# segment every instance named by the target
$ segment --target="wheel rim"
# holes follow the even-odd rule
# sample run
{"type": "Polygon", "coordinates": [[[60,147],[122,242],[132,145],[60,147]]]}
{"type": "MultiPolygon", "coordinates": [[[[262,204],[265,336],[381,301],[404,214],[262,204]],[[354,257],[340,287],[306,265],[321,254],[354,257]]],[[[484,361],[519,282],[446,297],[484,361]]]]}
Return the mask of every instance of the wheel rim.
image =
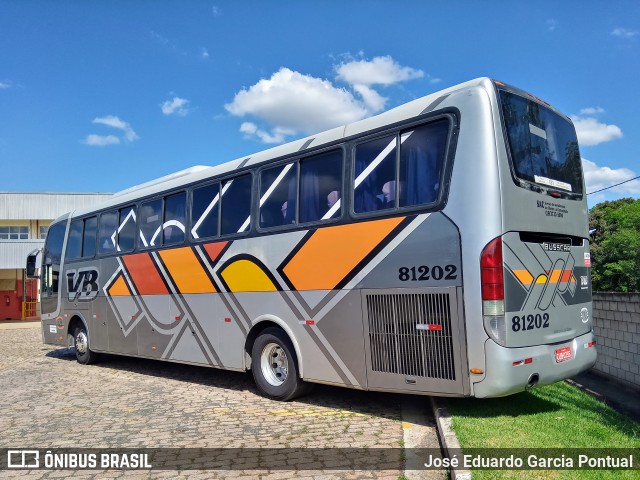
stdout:
{"type": "Polygon", "coordinates": [[[88,339],[86,333],[83,331],[79,331],[76,335],[75,342],[75,346],[76,350],[79,354],[83,354],[87,352],[88,346],[88,339]]]}
{"type": "Polygon", "coordinates": [[[261,355],[261,369],[263,376],[268,383],[273,386],[280,386],[286,381],[288,373],[288,359],[285,350],[279,345],[275,343],[269,343],[264,348],[261,355]]]}

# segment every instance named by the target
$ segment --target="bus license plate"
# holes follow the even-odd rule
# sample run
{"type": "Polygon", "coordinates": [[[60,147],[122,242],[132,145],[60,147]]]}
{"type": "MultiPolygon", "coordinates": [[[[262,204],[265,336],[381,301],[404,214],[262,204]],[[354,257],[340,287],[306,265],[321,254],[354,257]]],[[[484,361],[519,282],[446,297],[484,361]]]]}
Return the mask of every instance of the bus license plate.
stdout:
{"type": "Polygon", "coordinates": [[[559,363],[568,360],[572,358],[572,354],[571,347],[563,347],[565,348],[556,349],[555,352],[556,363],[559,363]]]}

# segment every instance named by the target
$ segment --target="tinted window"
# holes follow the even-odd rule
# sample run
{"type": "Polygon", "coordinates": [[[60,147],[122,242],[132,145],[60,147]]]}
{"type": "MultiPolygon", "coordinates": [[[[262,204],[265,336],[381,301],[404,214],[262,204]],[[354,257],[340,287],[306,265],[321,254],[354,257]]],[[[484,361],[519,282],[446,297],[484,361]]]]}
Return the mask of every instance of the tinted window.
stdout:
{"type": "Polygon", "coordinates": [[[141,247],[146,248],[157,246],[162,244],[161,232],[162,216],[162,199],[158,199],[142,204],[139,211],[139,218],[141,247]]]}
{"type": "Polygon", "coordinates": [[[173,245],[183,243],[185,239],[186,223],[186,193],[182,192],[177,194],[166,197],[165,202],[163,230],[163,245],[173,245]]]}
{"type": "Polygon", "coordinates": [[[193,190],[192,209],[192,227],[191,232],[192,238],[196,239],[201,238],[213,237],[218,235],[219,203],[219,183],[212,184],[193,190]]]}
{"type": "Polygon", "coordinates": [[[449,126],[448,121],[439,121],[402,133],[400,151],[400,181],[398,191],[400,207],[432,203],[437,200],[439,191],[442,168],[444,163],[449,126]]]}
{"type": "Polygon", "coordinates": [[[97,217],[92,217],[84,220],[84,229],[83,240],[82,257],[92,257],[95,255],[96,245],[97,217]]]}
{"type": "Polygon", "coordinates": [[[71,223],[66,249],[66,261],[77,259],[81,257],[82,242],[82,238],[83,220],[76,220],[71,223]]]}
{"type": "Polygon", "coordinates": [[[362,143],[357,145],[355,153],[354,209],[355,213],[361,213],[392,208],[396,203],[396,150],[397,137],[393,135],[362,143]]]}
{"type": "Polygon", "coordinates": [[[119,223],[117,239],[117,250],[120,252],[127,252],[133,250],[135,244],[136,226],[135,207],[128,207],[119,210],[119,223]]]}
{"type": "Polygon", "coordinates": [[[43,296],[48,297],[58,292],[60,264],[66,228],[66,222],[62,222],[54,225],[49,228],[43,252],[43,259],[41,272],[42,278],[41,286],[43,296]]]}
{"type": "Polygon", "coordinates": [[[297,185],[297,165],[293,163],[288,164],[262,171],[260,177],[260,226],[263,228],[295,223],[296,211],[297,185]]]}
{"type": "Polygon", "coordinates": [[[527,181],[562,190],[582,194],[582,178],[581,161],[575,129],[571,123],[543,105],[514,94],[500,90],[500,96],[513,169],[517,177],[527,181]]]}
{"type": "Polygon", "coordinates": [[[302,223],[328,219],[339,215],[340,209],[340,196],[342,180],[342,151],[334,151],[301,160],[300,165],[300,201],[299,218],[302,223]]]}
{"type": "Polygon", "coordinates": [[[251,198],[251,175],[243,175],[234,179],[228,180],[222,184],[221,222],[221,235],[236,233],[248,230],[249,225],[251,198]]]}
{"type": "Polygon", "coordinates": [[[117,217],[117,211],[100,214],[100,220],[98,242],[98,250],[100,254],[106,254],[114,252],[116,249],[116,239],[117,217]]]}

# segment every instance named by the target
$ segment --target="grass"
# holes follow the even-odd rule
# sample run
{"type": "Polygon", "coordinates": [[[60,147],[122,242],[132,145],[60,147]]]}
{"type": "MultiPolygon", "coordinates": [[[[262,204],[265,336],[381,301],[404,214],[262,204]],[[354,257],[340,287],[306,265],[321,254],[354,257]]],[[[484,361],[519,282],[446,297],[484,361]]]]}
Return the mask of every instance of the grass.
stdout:
{"type": "MultiPolygon", "coordinates": [[[[520,448],[555,448],[559,449],[576,448],[592,449],[631,448],[640,449],[640,424],[619,414],[606,405],[567,383],[563,382],[499,399],[446,399],[445,404],[452,418],[452,426],[457,435],[463,449],[476,448],[490,449],[503,448],[507,449],[520,448]]],[[[570,470],[476,470],[473,474],[474,479],[528,478],[561,479],[639,478],[638,471],[570,470]]]]}

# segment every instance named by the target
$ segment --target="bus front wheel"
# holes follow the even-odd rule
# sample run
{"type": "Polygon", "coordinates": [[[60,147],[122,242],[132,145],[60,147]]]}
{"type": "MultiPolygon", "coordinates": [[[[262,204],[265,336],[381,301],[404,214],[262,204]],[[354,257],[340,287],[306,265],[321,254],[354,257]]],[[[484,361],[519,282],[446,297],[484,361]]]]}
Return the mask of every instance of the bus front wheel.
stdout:
{"type": "Polygon", "coordinates": [[[267,328],[256,339],[252,349],[252,371],[255,382],[261,392],[266,396],[275,400],[289,401],[303,394],[305,390],[305,384],[299,377],[296,355],[291,341],[283,331],[277,328],[267,328]]]}
{"type": "Polygon", "coordinates": [[[90,350],[89,345],[89,338],[87,330],[84,326],[80,326],[75,329],[73,337],[76,357],[77,361],[81,364],[89,364],[94,362],[98,354],[90,350]]]}

